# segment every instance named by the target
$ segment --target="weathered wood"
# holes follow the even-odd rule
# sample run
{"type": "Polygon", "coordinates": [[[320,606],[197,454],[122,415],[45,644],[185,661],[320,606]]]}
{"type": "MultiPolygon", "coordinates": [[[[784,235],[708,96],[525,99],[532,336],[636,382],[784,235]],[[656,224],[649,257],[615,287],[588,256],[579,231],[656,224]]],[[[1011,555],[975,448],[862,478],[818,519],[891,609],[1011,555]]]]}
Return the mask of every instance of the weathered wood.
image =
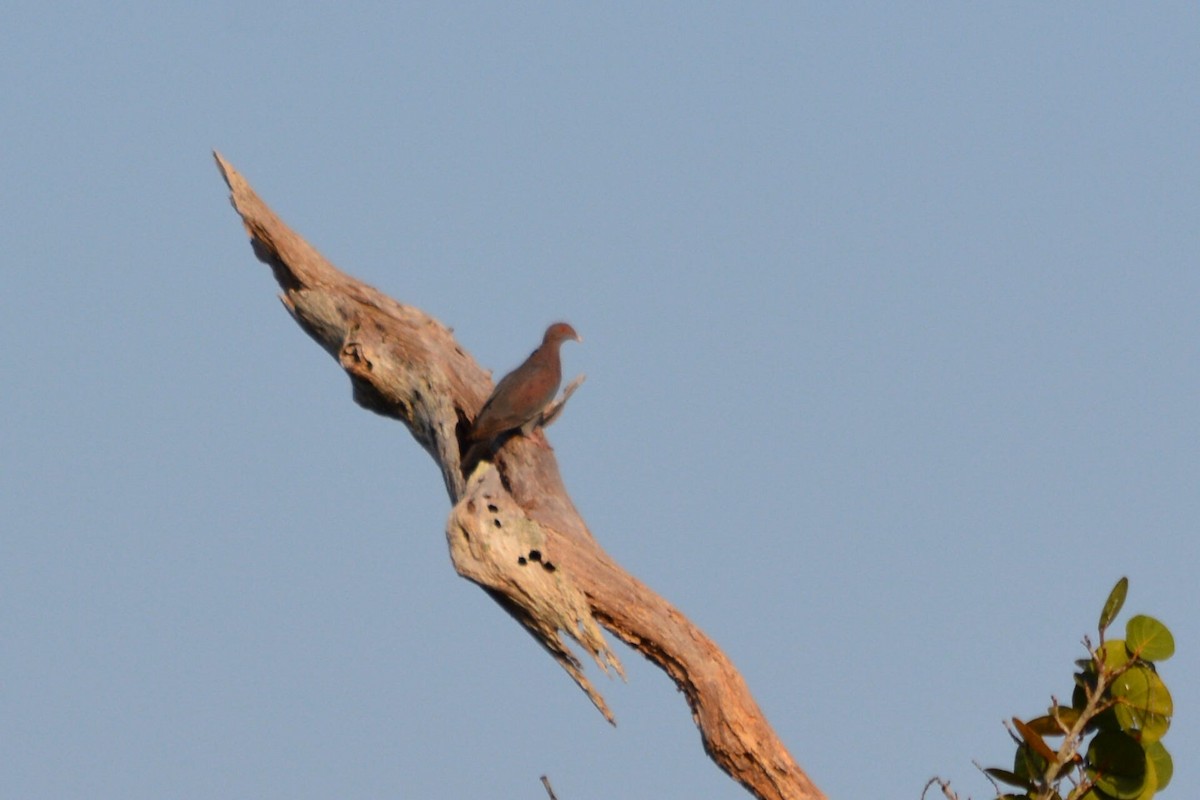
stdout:
{"type": "Polygon", "coordinates": [[[470,476],[462,475],[460,460],[469,425],[492,389],[489,375],[456,343],[451,330],[420,310],[398,302],[338,270],[276,216],[225,159],[213,153],[258,258],[270,266],[282,291],[281,300],[300,327],[337,360],[350,377],[356,402],[374,412],[402,421],[439,467],[453,506],[446,529],[452,560],[459,573],[482,586],[550,652],[611,722],[612,715],[563,637],[571,638],[604,669],[623,674],[618,659],[605,642],[600,625],[665,670],[685,695],[710,758],[758,798],[809,800],[825,798],[792,758],[761,713],[742,678],[720,649],[678,610],[616,564],[597,543],[570,500],[543,430],[511,438],[470,476]]]}

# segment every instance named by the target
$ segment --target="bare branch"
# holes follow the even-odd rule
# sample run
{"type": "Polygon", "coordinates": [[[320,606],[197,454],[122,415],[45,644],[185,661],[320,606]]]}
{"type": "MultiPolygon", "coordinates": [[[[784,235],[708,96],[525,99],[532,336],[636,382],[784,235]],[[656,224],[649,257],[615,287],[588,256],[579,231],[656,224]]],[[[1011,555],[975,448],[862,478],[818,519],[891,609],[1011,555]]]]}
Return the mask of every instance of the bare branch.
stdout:
{"type": "MultiPolygon", "coordinates": [[[[620,663],[604,641],[600,625],[657,664],[673,679],[686,698],[710,758],[758,798],[810,800],[825,798],[792,758],[762,714],[741,677],[723,652],[679,611],[617,565],[598,545],[573,505],[561,480],[553,452],[540,427],[529,435],[512,436],[468,478],[462,473],[461,454],[467,430],[492,388],[488,375],[455,341],[451,330],[420,310],[398,302],[337,269],[275,215],[228,162],[213,153],[258,258],[271,267],[282,290],[282,302],[301,328],[337,360],[350,377],[355,401],[369,410],[402,421],[437,464],[454,507],[446,524],[452,559],[459,573],[482,586],[550,652],[609,720],[612,716],[563,638],[573,640],[603,668],[621,674],[620,663]]],[[[543,418],[543,425],[554,420],[576,383],[543,418]]]]}

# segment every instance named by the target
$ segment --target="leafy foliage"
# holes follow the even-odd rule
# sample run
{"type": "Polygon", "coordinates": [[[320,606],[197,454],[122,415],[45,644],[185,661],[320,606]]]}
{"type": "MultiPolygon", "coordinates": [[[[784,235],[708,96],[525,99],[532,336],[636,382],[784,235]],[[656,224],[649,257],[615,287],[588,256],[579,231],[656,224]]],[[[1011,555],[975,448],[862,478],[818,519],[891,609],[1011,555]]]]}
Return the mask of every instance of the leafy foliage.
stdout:
{"type": "MultiPolygon", "coordinates": [[[[990,768],[983,770],[993,780],[998,800],[1149,800],[1169,784],[1173,770],[1171,757],[1161,742],[1169,727],[1174,708],[1171,696],[1155,665],[1174,654],[1174,639],[1166,626],[1152,617],[1137,614],[1126,623],[1124,639],[1106,640],[1106,633],[1121,612],[1129,584],[1123,576],[1110,593],[1099,617],[1097,646],[1085,637],[1088,658],[1078,660],[1070,705],[1063,707],[1055,697],[1046,714],[1026,721],[1013,717],[1010,734],[1017,746],[1012,769],[990,768]],[[1055,747],[1047,739],[1062,739],[1055,747]],[[1018,790],[1001,790],[1001,783],[1018,790]]],[[[948,798],[956,798],[946,781],[934,778],[948,798]]]]}
{"type": "MultiPolygon", "coordinates": [[[[1171,758],[1160,741],[1168,730],[1173,709],[1171,696],[1154,663],[1169,658],[1174,652],[1174,639],[1165,625],[1150,616],[1136,615],[1125,624],[1125,640],[1105,640],[1105,634],[1122,609],[1128,586],[1127,578],[1121,578],[1108,597],[1099,619],[1099,644],[1095,648],[1085,639],[1090,658],[1079,660],[1070,707],[1063,708],[1055,699],[1047,715],[1025,723],[1013,718],[1018,747],[1013,772],[1022,779],[1015,784],[1024,793],[1000,796],[1036,800],[1148,800],[1168,785],[1172,771],[1171,758]],[[1063,737],[1056,748],[1046,741],[1045,736],[1063,737]]],[[[992,778],[1004,780],[991,770],[992,778]]]]}

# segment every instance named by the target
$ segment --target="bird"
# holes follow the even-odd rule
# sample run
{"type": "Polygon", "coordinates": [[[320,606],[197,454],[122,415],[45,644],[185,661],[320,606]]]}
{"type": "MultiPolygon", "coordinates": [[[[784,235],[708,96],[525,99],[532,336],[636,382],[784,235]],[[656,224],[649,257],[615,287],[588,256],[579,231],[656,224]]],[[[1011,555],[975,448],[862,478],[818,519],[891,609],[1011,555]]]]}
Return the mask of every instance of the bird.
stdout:
{"type": "Polygon", "coordinates": [[[547,406],[553,401],[561,382],[560,345],[569,339],[581,343],[581,338],[570,324],[558,321],[546,329],[541,345],[519,366],[501,379],[474,420],[469,435],[469,450],[463,462],[468,465],[473,462],[472,456],[479,454],[506,433],[518,430],[527,435],[536,425],[547,406]]]}

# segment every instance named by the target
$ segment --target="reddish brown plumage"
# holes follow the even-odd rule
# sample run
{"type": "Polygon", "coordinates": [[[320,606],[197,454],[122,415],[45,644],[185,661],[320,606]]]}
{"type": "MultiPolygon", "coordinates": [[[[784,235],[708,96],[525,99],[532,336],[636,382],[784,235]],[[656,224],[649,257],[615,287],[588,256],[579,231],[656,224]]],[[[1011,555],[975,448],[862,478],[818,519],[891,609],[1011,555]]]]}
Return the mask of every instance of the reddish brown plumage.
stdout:
{"type": "Polygon", "coordinates": [[[568,340],[580,341],[580,337],[569,324],[560,322],[551,325],[545,332],[542,344],[518,367],[501,379],[477,416],[472,427],[470,438],[475,445],[487,445],[506,432],[525,428],[527,424],[536,420],[555,397],[561,381],[561,365],[559,351],[562,342],[568,340]]]}

